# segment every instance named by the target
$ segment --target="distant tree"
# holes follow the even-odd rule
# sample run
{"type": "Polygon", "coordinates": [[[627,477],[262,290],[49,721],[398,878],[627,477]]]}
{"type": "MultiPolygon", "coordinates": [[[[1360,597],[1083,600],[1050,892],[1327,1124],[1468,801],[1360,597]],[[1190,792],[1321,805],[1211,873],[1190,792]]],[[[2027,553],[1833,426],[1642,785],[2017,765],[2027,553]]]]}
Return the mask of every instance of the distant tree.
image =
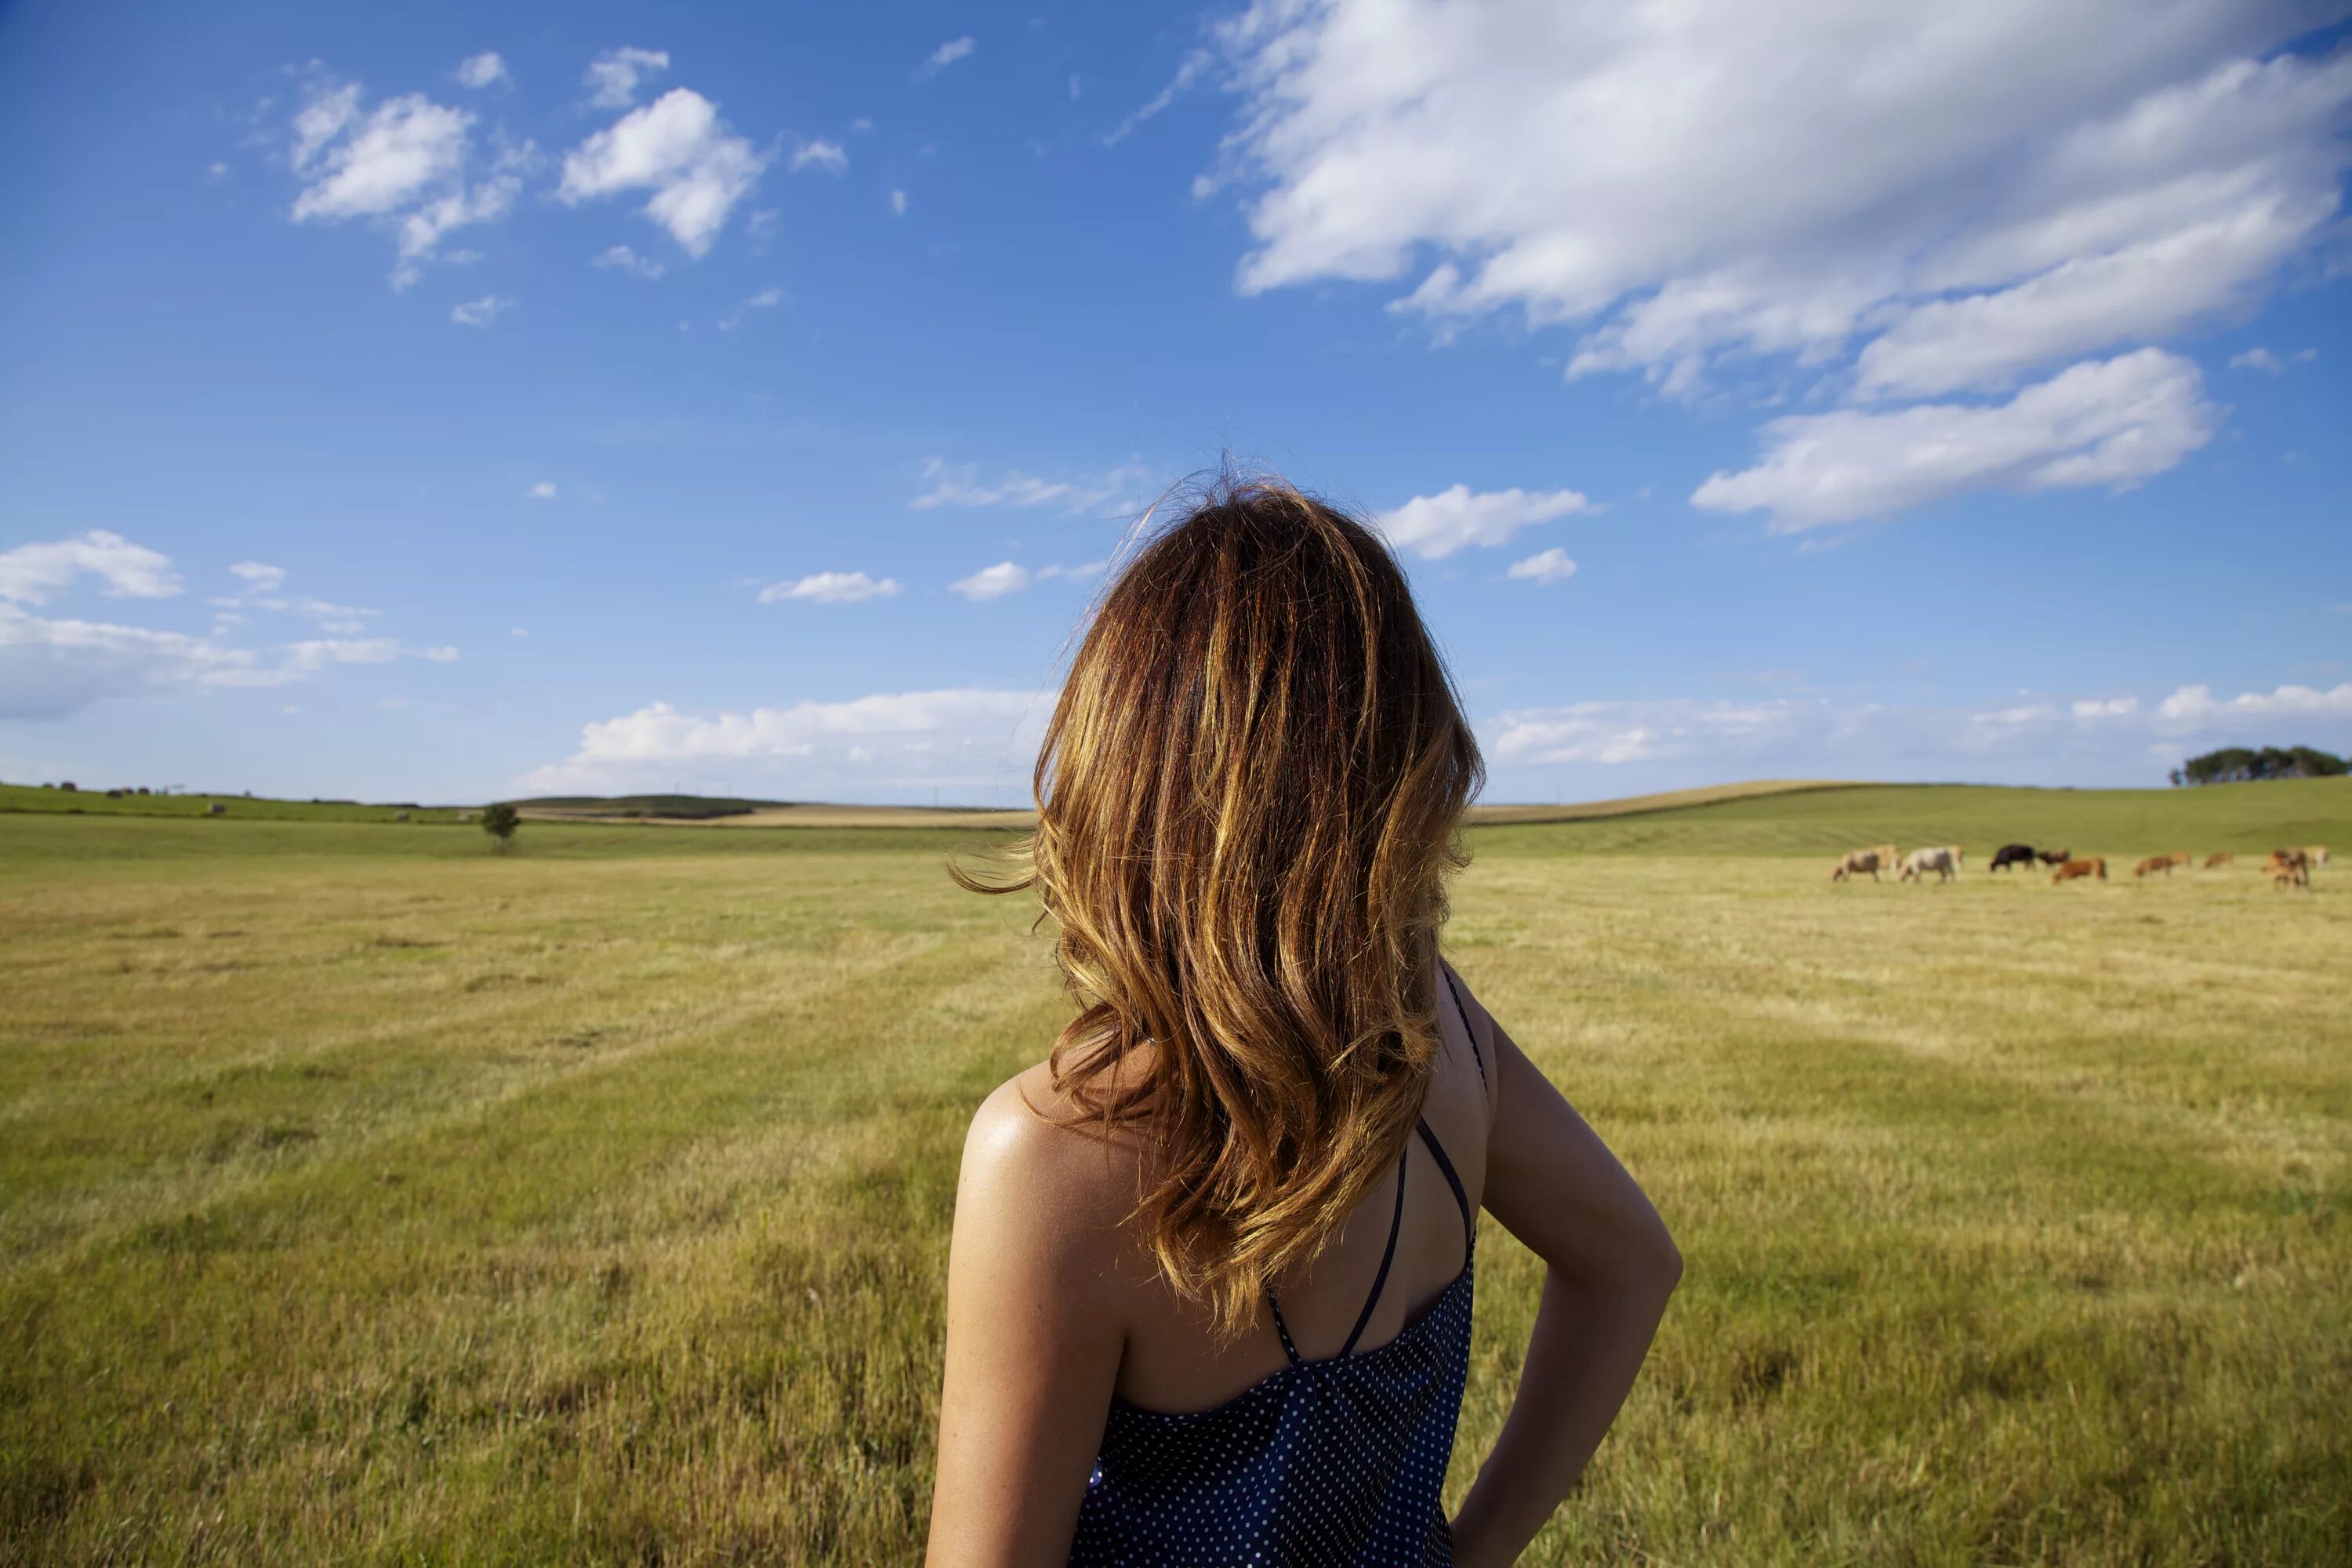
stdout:
{"type": "Polygon", "coordinates": [[[2184,781],[2184,774],[2181,769],[2177,767],[2169,771],[2169,784],[2174,787],[2182,787],[2184,781]]]}
{"type": "Polygon", "coordinates": [[[2265,747],[2257,750],[2242,747],[2222,748],[2185,761],[2179,778],[2192,785],[2276,779],[2345,775],[2351,765],[2344,758],[2307,746],[2265,747]]]}
{"type": "Polygon", "coordinates": [[[512,804],[500,802],[485,806],[480,816],[480,825],[485,832],[492,836],[501,854],[507,849],[520,824],[519,813],[512,804]]]}

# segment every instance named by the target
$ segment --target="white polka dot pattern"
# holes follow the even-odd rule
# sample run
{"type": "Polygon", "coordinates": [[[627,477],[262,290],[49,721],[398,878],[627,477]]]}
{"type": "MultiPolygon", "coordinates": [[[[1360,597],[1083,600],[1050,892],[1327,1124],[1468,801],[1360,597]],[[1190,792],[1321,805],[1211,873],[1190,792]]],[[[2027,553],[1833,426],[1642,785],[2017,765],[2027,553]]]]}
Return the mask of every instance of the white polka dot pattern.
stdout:
{"type": "Polygon", "coordinates": [[[1115,1400],[1081,1511],[1070,1562],[1087,1568],[1205,1568],[1209,1565],[1449,1565],[1452,1547],[1440,1500],[1466,1379],[1473,1313],[1474,1263],[1467,1263],[1433,1305],[1391,1342],[1370,1352],[1293,1364],[1212,1411],[1177,1415],[1154,1413],[1115,1400]]]}

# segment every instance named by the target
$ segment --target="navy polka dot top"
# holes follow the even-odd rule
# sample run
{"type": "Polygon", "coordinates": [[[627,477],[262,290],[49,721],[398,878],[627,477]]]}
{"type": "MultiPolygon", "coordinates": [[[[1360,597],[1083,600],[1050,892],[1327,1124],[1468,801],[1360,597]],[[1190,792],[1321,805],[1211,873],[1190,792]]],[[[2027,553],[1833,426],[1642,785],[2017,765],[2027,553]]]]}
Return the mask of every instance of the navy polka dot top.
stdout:
{"type": "Polygon", "coordinates": [[[1402,1213],[1405,1161],[1400,1159],[1395,1214],[1379,1274],[1341,1352],[1328,1360],[1302,1360],[1269,1290],[1272,1320],[1290,1364],[1221,1406],[1189,1414],[1153,1413],[1115,1398],[1081,1508],[1070,1562],[1087,1568],[1207,1568],[1450,1564],[1452,1542],[1440,1500],[1467,1373],[1473,1310],[1475,1227],[1464,1187],[1439,1142],[1424,1120],[1417,1130],[1461,1207],[1465,1236],[1465,1265],[1433,1304],[1389,1343],[1359,1354],[1354,1350],[1387,1280],[1402,1213]]]}

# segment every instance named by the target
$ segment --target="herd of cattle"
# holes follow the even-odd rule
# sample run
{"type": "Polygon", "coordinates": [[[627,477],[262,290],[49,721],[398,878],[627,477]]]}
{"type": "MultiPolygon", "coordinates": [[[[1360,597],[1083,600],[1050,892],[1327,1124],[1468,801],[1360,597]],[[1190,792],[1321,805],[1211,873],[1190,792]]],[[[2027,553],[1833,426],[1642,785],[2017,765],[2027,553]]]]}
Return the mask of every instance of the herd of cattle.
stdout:
{"type": "MultiPolygon", "coordinates": [[[[1866,873],[1876,882],[1884,872],[1897,872],[1899,881],[1924,881],[1930,873],[1948,882],[1957,876],[1964,864],[1964,852],[1960,846],[1937,846],[1915,849],[1906,857],[1892,844],[1846,851],[1835,863],[1830,879],[1840,882],[1866,873]]],[[[2107,863],[2104,857],[2074,858],[2070,849],[2044,850],[2014,842],[1998,849],[1988,868],[1993,872],[2021,866],[2053,868],[2052,884],[2091,879],[2107,880],[2107,863]]],[[[2273,849],[2261,868],[2275,889],[2309,886],[2312,870],[2332,864],[2327,846],[2273,849]]],[[[2146,857],[2133,869],[2136,879],[2158,874],[2169,875],[2175,868],[2196,866],[2196,857],[2186,851],[2146,857]]],[[[2222,850],[2205,857],[2202,867],[2209,870],[2234,863],[2234,854],[2222,850]]]]}

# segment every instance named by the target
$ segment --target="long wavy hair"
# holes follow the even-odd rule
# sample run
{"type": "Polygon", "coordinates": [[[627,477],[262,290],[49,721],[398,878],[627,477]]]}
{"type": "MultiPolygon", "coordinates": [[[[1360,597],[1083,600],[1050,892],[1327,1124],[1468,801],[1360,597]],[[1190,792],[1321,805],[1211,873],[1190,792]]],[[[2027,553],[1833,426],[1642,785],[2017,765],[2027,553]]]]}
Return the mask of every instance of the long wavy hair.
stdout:
{"type": "Polygon", "coordinates": [[[1038,826],[1012,854],[1016,875],[996,882],[957,872],[976,891],[1036,889],[1056,934],[1056,962],[1079,1010],[1056,1040],[1050,1068],[1077,1121],[1132,1129],[1147,1144],[1139,1197],[1130,1218],[1170,1284],[1229,1335],[1251,1321],[1265,1284],[1314,1257],[1399,1152],[1420,1114],[1435,1054],[1436,937],[1446,912],[1445,877],[1464,861],[1458,827],[1484,774],[1478,750],[1400,568],[1378,534],[1343,512],[1278,480],[1223,479],[1145,537],[1100,598],[1045,734],[1034,778],[1038,826]]]}

